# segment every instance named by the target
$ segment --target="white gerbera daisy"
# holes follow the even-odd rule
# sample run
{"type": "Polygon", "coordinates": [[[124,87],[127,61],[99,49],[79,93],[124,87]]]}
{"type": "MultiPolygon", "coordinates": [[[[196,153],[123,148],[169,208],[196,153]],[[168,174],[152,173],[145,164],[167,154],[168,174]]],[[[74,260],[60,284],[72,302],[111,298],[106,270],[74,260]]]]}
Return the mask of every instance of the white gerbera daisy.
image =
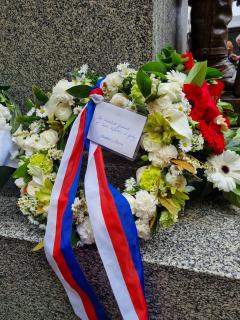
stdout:
{"type": "Polygon", "coordinates": [[[183,73],[178,71],[172,70],[167,72],[166,77],[167,78],[169,82],[176,82],[180,84],[182,87],[186,78],[186,74],[183,73]]]}
{"type": "Polygon", "coordinates": [[[240,184],[240,156],[233,151],[227,150],[222,153],[222,154],[209,158],[208,161],[209,168],[205,172],[208,181],[212,182],[214,187],[226,192],[232,191],[236,188],[236,184],[240,184]]]}

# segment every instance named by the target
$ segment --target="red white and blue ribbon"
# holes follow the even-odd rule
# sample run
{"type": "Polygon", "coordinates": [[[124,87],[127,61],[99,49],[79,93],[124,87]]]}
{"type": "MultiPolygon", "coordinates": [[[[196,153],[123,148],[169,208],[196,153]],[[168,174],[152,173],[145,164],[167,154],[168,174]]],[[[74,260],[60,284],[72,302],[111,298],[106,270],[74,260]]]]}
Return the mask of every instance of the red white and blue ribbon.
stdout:
{"type": "MultiPolygon", "coordinates": [[[[123,318],[127,320],[148,320],[148,312],[144,292],[143,269],[135,224],[129,204],[119,191],[111,186],[107,181],[101,147],[87,140],[87,135],[95,107],[96,106],[92,98],[75,121],[71,130],[52,192],[44,243],[46,256],[50,264],[64,286],[75,313],[83,320],[108,319],[106,314],[75,259],[71,245],[72,223],[72,212],[71,207],[76,195],[80,177],[84,149],[89,149],[89,155],[87,168],[85,176],[85,194],[91,223],[97,247],[102,260],[114,294],[123,318]]],[[[100,93],[97,89],[91,93],[100,93]]],[[[95,94],[93,97],[98,98],[95,94]]]]}

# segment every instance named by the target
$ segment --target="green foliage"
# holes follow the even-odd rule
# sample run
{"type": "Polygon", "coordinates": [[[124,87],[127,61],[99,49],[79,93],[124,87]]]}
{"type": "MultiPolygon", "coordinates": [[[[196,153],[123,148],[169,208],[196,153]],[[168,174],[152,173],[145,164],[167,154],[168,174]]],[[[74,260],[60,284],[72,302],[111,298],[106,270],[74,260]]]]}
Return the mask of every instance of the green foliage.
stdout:
{"type": "Polygon", "coordinates": [[[77,98],[86,98],[88,97],[92,87],[87,85],[77,85],[72,87],[67,90],[66,91],[71,95],[77,98]]]}
{"type": "Polygon", "coordinates": [[[190,71],[185,81],[185,83],[189,84],[191,83],[200,86],[202,86],[206,76],[207,68],[207,61],[202,61],[204,62],[199,62],[195,63],[193,67],[190,71]]]}
{"type": "Polygon", "coordinates": [[[63,133],[65,133],[68,128],[72,125],[75,120],[77,116],[74,114],[72,114],[70,118],[69,118],[65,124],[63,129],[63,133]]]}
{"type": "Polygon", "coordinates": [[[20,166],[16,169],[12,176],[16,179],[21,178],[27,178],[29,176],[28,172],[28,168],[29,160],[25,162],[20,166]]]}
{"type": "Polygon", "coordinates": [[[32,91],[34,95],[38,101],[45,104],[49,99],[47,94],[39,87],[37,85],[33,85],[32,87],[32,91]]]}
{"type": "Polygon", "coordinates": [[[207,67],[206,76],[206,80],[215,79],[221,79],[223,75],[222,76],[222,72],[218,69],[210,67],[207,67]]]}
{"type": "Polygon", "coordinates": [[[140,69],[139,68],[139,72],[138,70],[136,78],[138,86],[143,96],[146,98],[151,94],[152,81],[149,76],[144,70],[140,69]]]}
{"type": "Polygon", "coordinates": [[[224,192],[223,194],[225,199],[229,201],[232,204],[238,207],[240,207],[240,187],[238,184],[236,188],[234,191],[230,192],[224,192]]]}
{"type": "Polygon", "coordinates": [[[29,98],[27,99],[26,99],[24,104],[27,109],[30,110],[35,107],[35,105],[31,99],[29,98]]]}
{"type": "Polygon", "coordinates": [[[17,116],[19,117],[17,118],[19,123],[21,124],[25,124],[29,125],[35,121],[40,120],[40,118],[36,116],[32,115],[33,116],[22,115],[21,116],[17,116]]]}

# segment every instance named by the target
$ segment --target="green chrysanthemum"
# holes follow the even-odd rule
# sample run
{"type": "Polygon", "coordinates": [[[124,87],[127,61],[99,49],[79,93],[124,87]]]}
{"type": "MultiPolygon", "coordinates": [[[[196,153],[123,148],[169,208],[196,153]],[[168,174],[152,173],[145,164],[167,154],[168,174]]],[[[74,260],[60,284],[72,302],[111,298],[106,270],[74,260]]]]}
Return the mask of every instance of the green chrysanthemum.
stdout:
{"type": "Polygon", "coordinates": [[[131,96],[135,103],[141,105],[143,105],[145,103],[145,99],[140,90],[137,84],[134,84],[131,89],[131,96]]]}
{"type": "Polygon", "coordinates": [[[143,170],[143,171],[141,174],[139,181],[139,186],[140,184],[141,189],[149,191],[157,191],[161,177],[161,171],[159,168],[152,166],[150,166],[143,170]]]}
{"type": "Polygon", "coordinates": [[[48,206],[50,203],[51,194],[53,186],[53,183],[48,179],[46,179],[44,183],[44,185],[40,190],[36,192],[36,197],[39,204],[43,206],[46,205],[48,206]]]}
{"type": "Polygon", "coordinates": [[[169,123],[160,113],[156,112],[154,112],[148,116],[147,122],[145,128],[145,132],[147,132],[153,141],[157,143],[161,142],[164,144],[171,144],[171,142],[173,138],[178,136],[176,132],[170,127],[169,123]]]}
{"type": "Polygon", "coordinates": [[[28,167],[30,171],[31,169],[31,167],[36,167],[42,170],[43,174],[46,175],[52,172],[53,166],[53,161],[46,155],[42,153],[37,153],[33,155],[32,155],[30,159],[30,161],[28,167]]]}

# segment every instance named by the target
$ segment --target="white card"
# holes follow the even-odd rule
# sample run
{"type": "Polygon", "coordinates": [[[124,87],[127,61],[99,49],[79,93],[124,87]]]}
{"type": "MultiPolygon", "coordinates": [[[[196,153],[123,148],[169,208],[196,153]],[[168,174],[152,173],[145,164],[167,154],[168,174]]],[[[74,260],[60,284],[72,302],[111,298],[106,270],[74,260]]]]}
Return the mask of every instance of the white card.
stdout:
{"type": "Polygon", "coordinates": [[[133,159],[147,118],[134,112],[118,107],[112,104],[108,103],[102,101],[96,105],[92,121],[90,127],[88,135],[88,139],[106,148],[116,152],[125,156],[129,158],[133,159]]]}

